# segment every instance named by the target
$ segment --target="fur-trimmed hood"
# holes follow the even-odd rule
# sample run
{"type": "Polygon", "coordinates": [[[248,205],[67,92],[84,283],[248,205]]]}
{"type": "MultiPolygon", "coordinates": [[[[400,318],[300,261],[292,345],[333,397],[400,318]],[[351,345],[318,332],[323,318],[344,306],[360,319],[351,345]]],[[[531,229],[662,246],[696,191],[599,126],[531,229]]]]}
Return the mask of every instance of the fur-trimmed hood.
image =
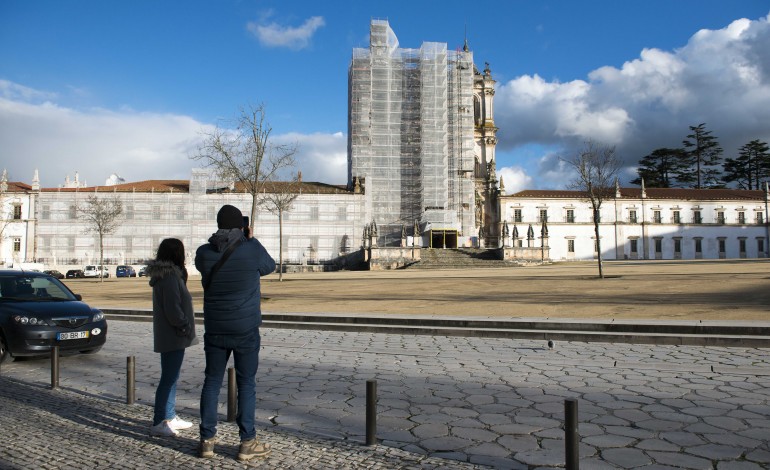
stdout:
{"type": "Polygon", "coordinates": [[[145,273],[150,278],[149,285],[154,286],[158,281],[158,280],[168,276],[175,276],[183,280],[183,274],[180,268],[170,261],[160,260],[153,260],[148,263],[145,273]]]}

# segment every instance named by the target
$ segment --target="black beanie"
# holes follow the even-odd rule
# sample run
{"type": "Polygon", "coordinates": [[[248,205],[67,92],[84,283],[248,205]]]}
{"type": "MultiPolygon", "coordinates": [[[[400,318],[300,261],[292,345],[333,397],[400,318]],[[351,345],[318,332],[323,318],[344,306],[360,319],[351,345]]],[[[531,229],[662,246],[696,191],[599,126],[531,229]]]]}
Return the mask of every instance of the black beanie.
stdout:
{"type": "Polygon", "coordinates": [[[241,211],[237,208],[231,205],[224,205],[219,211],[217,215],[217,224],[219,229],[226,229],[243,228],[243,217],[241,211]]]}

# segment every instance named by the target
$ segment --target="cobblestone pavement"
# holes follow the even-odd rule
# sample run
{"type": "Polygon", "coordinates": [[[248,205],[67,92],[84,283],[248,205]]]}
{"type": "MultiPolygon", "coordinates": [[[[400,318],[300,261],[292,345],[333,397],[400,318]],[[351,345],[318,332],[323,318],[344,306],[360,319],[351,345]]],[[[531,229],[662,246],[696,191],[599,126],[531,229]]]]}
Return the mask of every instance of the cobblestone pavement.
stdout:
{"type": "MultiPolygon", "coordinates": [[[[551,350],[541,341],[273,329],[265,328],[258,381],[258,435],[276,448],[269,459],[249,464],[266,468],[543,468],[564,466],[564,399],[577,397],[579,410],[580,464],[583,469],[623,468],[770,469],[770,349],[559,342],[551,350]],[[378,446],[364,446],[366,380],[378,380],[378,446]]],[[[152,353],[151,323],[111,321],[107,346],[98,354],[61,357],[60,390],[49,390],[51,376],[48,358],[6,362],[0,371],[0,429],[5,430],[0,451],[0,468],[243,468],[234,458],[237,451],[237,429],[233,423],[222,423],[215,461],[196,459],[197,427],[178,438],[149,438],[147,434],[159,368],[159,355],[152,353]],[[126,359],[135,356],[137,405],[126,405],[126,359]]],[[[179,414],[196,422],[204,365],[201,345],[188,349],[177,393],[179,414]]],[[[220,414],[226,414],[226,390],[222,390],[220,414]]]]}

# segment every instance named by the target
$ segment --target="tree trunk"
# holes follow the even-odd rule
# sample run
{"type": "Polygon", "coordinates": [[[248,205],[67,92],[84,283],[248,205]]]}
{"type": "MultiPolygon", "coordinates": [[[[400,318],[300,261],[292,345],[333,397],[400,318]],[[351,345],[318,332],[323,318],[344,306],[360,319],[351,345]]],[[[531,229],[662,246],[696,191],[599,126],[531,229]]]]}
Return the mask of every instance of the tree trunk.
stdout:
{"type": "Polygon", "coordinates": [[[257,215],[258,198],[258,194],[254,193],[252,196],[252,204],[250,218],[249,223],[250,233],[251,237],[256,237],[255,228],[255,222],[257,215]]]}
{"type": "Polygon", "coordinates": [[[595,211],[594,219],[594,223],[596,242],[597,257],[599,274],[599,278],[604,278],[603,271],[602,261],[601,244],[600,237],[599,222],[597,216],[598,211],[595,211]]]}
{"type": "Polygon", "coordinates": [[[283,223],[282,225],[283,217],[283,210],[279,207],[278,211],[279,219],[279,281],[282,281],[283,269],[283,239],[282,235],[283,223]]]}
{"type": "Polygon", "coordinates": [[[100,259],[99,270],[100,282],[103,282],[104,276],[103,252],[103,235],[100,231],[99,244],[100,242],[100,259]]]}

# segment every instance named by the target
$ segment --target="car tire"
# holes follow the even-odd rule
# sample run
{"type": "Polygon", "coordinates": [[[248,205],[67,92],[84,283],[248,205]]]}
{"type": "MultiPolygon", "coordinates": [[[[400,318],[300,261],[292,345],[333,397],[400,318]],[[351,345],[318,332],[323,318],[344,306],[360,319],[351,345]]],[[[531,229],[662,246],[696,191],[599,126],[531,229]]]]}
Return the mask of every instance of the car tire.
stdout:
{"type": "Polygon", "coordinates": [[[0,331],[0,363],[3,363],[9,355],[4,335],[0,331]]]}

